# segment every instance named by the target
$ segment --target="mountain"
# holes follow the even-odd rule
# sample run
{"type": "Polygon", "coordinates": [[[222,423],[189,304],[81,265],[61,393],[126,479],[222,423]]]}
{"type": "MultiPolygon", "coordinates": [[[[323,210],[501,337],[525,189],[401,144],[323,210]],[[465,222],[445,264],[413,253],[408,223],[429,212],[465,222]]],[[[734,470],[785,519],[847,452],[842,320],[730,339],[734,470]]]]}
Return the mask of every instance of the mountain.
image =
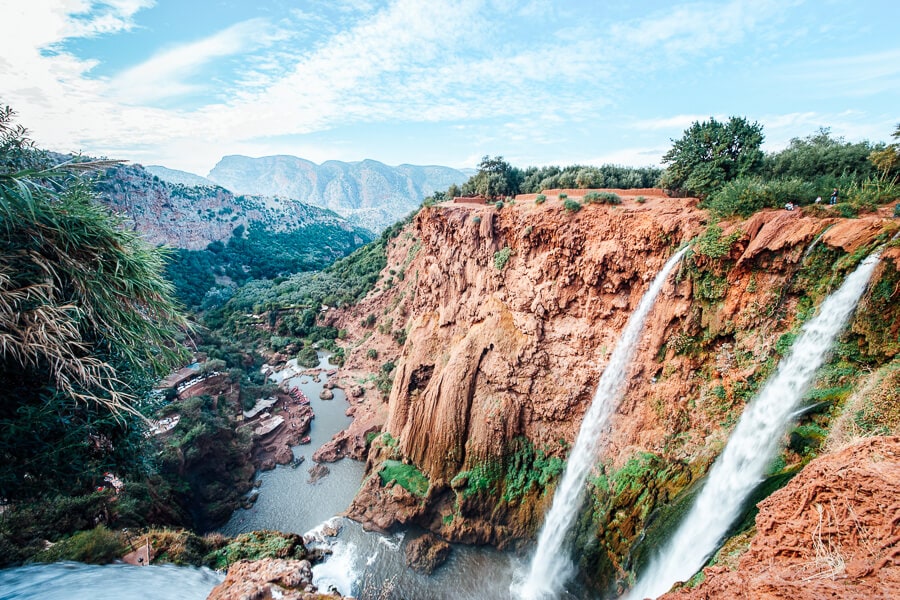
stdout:
{"type": "Polygon", "coordinates": [[[162,180],[169,183],[178,184],[189,186],[215,186],[216,184],[207,178],[188,172],[172,169],[159,165],[144,166],[145,170],[162,180]]]}
{"type": "MultiPolygon", "coordinates": [[[[275,232],[284,232],[314,225],[326,225],[346,233],[358,245],[372,238],[371,234],[352,225],[334,212],[293,200],[236,195],[224,188],[211,183],[201,186],[171,183],[140,165],[119,165],[107,170],[94,186],[102,201],[111,207],[126,214],[151,243],[162,244],[192,250],[202,249],[212,242],[228,240],[237,227],[242,226],[246,229],[263,229],[275,232]]],[[[166,169],[172,173],[183,173],[166,169]]]]}
{"type": "Polygon", "coordinates": [[[328,161],[319,165],[298,157],[284,155],[255,158],[238,155],[224,156],[208,175],[210,180],[236,193],[251,194],[289,198],[331,210],[356,224],[377,232],[402,218],[418,207],[423,199],[435,191],[447,189],[451,184],[461,184],[469,178],[468,172],[440,166],[419,166],[406,164],[394,167],[372,160],[354,162],[328,161]]]}

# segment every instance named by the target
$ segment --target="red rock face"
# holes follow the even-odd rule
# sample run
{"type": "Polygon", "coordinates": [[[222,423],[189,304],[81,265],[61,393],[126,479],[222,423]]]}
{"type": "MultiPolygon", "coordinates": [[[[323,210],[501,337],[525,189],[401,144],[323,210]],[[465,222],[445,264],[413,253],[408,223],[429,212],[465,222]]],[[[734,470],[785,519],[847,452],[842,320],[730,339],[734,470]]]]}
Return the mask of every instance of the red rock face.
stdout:
{"type": "Polygon", "coordinates": [[[848,600],[900,598],[900,437],[879,437],[864,440],[842,450],[814,460],[785,487],[760,503],[755,536],[734,571],[718,566],[705,569],[705,581],[693,589],[672,592],[662,597],[667,600],[687,599],[819,600],[825,598],[848,600]]]}
{"type": "MultiPolygon", "coordinates": [[[[412,498],[402,487],[382,488],[378,477],[369,477],[349,513],[375,529],[413,520],[456,540],[503,544],[517,537],[532,537],[553,494],[535,493],[530,500],[499,507],[461,504],[451,485],[455,475],[504,456],[513,441],[521,437],[549,454],[564,458],[590,402],[598,378],[626,321],[659,269],[676,248],[706,230],[707,216],[692,199],[671,199],[643,190],[644,203],[629,197],[619,206],[591,204],[571,214],[555,199],[538,206],[528,200],[503,207],[447,204],[423,210],[388,248],[388,264],[375,291],[351,311],[330,316],[334,325],[349,330],[346,366],[338,376],[349,389],[390,361],[396,364],[390,396],[383,399],[370,377],[363,396],[352,401],[356,422],[328,448],[328,456],[363,454],[366,436],[381,427],[396,440],[396,451],[428,477],[431,487],[425,499],[412,498]],[[398,330],[406,330],[404,345],[396,343],[398,330]]],[[[616,469],[637,452],[651,452],[701,473],[721,448],[745,401],[741,392],[773,354],[776,340],[795,323],[798,298],[784,291],[798,272],[808,245],[830,225],[818,243],[830,248],[856,249],[897,224],[878,216],[850,220],[804,216],[801,211],[765,211],[744,222],[724,226],[723,238],[735,232],[724,267],[697,252],[667,283],[648,318],[624,394],[605,441],[604,461],[616,469]],[[705,275],[715,275],[712,290],[703,287],[705,275]],[[702,353],[690,349],[702,343],[702,353]]],[[[377,443],[367,459],[370,472],[386,457],[386,449],[377,443]]]]}

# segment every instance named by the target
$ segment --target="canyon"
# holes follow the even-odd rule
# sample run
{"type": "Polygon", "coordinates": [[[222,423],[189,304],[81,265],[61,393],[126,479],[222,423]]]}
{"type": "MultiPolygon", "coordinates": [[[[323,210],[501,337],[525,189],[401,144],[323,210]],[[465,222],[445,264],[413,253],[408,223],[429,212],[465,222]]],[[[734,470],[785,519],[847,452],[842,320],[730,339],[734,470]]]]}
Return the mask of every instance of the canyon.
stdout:
{"type": "MultiPolygon", "coordinates": [[[[316,454],[322,461],[346,455],[366,459],[368,475],[348,515],[381,532],[406,523],[422,526],[451,541],[525,549],[538,533],[568,452],[614,344],[639,299],[664,262],[683,244],[692,245],[650,312],[618,406],[612,416],[573,536],[581,579],[599,594],[624,593],[690,500],[745,407],[821,300],[874,246],[887,243],[900,227],[888,208],[851,220],[816,206],[803,211],[766,210],[742,221],[713,223],[695,199],[667,198],[660,190],[617,190],[621,205],[586,203],[578,212],[564,209],[560,195],[582,198],[587,190],[549,190],[542,205],[531,195],[495,205],[446,203],[424,208],[388,246],[388,264],[374,290],[354,308],[328,311],[324,320],[347,331],[346,363],[337,377],[354,390],[353,425],[316,454]],[[394,383],[387,394],[376,385],[372,373],[390,373],[394,383]],[[426,489],[409,484],[420,476],[426,489]]],[[[889,242],[852,322],[816,381],[779,457],[744,516],[738,537],[751,535],[756,503],[796,475],[799,483],[816,463],[828,463],[837,440],[851,444],[865,435],[900,433],[896,412],[898,359],[898,244],[889,242]]],[[[862,577],[890,577],[897,541],[888,535],[881,562],[862,577]]],[[[786,489],[766,502],[784,502],[779,510],[807,510],[786,489]]]]}

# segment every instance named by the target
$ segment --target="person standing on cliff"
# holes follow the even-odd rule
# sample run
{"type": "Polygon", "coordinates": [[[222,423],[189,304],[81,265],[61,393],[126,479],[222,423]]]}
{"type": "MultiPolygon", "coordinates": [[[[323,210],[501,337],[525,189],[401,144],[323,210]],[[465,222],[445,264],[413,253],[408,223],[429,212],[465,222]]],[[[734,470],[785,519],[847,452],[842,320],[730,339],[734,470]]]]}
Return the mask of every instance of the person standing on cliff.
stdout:
{"type": "Polygon", "coordinates": [[[834,206],[837,202],[838,198],[838,189],[834,188],[830,199],[830,204],[834,206]]]}

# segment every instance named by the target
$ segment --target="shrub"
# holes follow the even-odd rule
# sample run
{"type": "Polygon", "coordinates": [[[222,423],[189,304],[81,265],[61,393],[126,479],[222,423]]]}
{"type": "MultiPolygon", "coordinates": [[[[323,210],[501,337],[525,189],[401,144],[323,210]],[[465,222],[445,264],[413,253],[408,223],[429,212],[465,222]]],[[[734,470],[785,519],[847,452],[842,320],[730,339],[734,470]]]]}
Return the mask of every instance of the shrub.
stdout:
{"type": "Polygon", "coordinates": [[[378,352],[375,348],[371,348],[367,350],[366,354],[367,358],[372,359],[377,359],[378,357],[378,352]]]}
{"type": "Polygon", "coordinates": [[[563,206],[566,211],[571,213],[575,213],[581,210],[582,206],[580,202],[570,199],[566,198],[564,201],[563,206]]]}
{"type": "Polygon", "coordinates": [[[472,222],[475,224],[480,224],[482,220],[481,217],[476,215],[472,218],[472,222]]]}
{"type": "Polygon", "coordinates": [[[542,194],[538,194],[535,199],[535,204],[539,205],[543,204],[546,200],[546,195],[542,194]]]}
{"type": "Polygon", "coordinates": [[[621,204],[622,201],[620,195],[610,192],[590,192],[584,196],[584,200],[585,204],[598,203],[616,205],[621,204]]]}
{"type": "Polygon", "coordinates": [[[647,200],[647,198],[643,196],[638,196],[635,200],[636,202],[640,204],[644,204],[647,200]]]}
{"type": "Polygon", "coordinates": [[[728,254],[733,243],[740,237],[741,233],[738,230],[726,238],[722,238],[722,229],[716,225],[711,225],[699,236],[693,250],[698,254],[714,259],[722,258],[728,254]]]}
{"type": "Polygon", "coordinates": [[[125,554],[126,549],[118,534],[109,530],[102,524],[93,529],[76,533],[71,537],[60,541],[35,557],[40,562],[54,562],[68,560],[92,564],[104,564],[109,563],[125,554]]]}
{"type": "Polygon", "coordinates": [[[504,206],[504,202],[499,200],[495,203],[495,208],[498,210],[502,209],[504,206]]]}
{"type": "Polygon", "coordinates": [[[565,193],[560,193],[559,195],[559,199],[562,200],[564,200],[568,198],[568,195],[565,193]]]}
{"type": "Polygon", "coordinates": [[[724,218],[736,215],[746,217],[764,208],[779,208],[789,202],[797,205],[808,204],[816,195],[815,185],[796,178],[779,179],[766,181],[750,177],[742,177],[727,183],[707,200],[706,206],[714,215],[724,218]]]}
{"type": "Polygon", "coordinates": [[[498,251],[494,254],[494,265],[497,270],[502,270],[510,257],[512,252],[511,248],[507,246],[502,249],[498,251]]]}
{"type": "Polygon", "coordinates": [[[900,203],[899,203],[894,206],[893,215],[895,217],[900,217],[900,203]]]}
{"type": "Polygon", "coordinates": [[[523,237],[529,237],[531,234],[533,230],[533,226],[529,225],[530,226],[527,226],[523,232],[523,237]]]}

